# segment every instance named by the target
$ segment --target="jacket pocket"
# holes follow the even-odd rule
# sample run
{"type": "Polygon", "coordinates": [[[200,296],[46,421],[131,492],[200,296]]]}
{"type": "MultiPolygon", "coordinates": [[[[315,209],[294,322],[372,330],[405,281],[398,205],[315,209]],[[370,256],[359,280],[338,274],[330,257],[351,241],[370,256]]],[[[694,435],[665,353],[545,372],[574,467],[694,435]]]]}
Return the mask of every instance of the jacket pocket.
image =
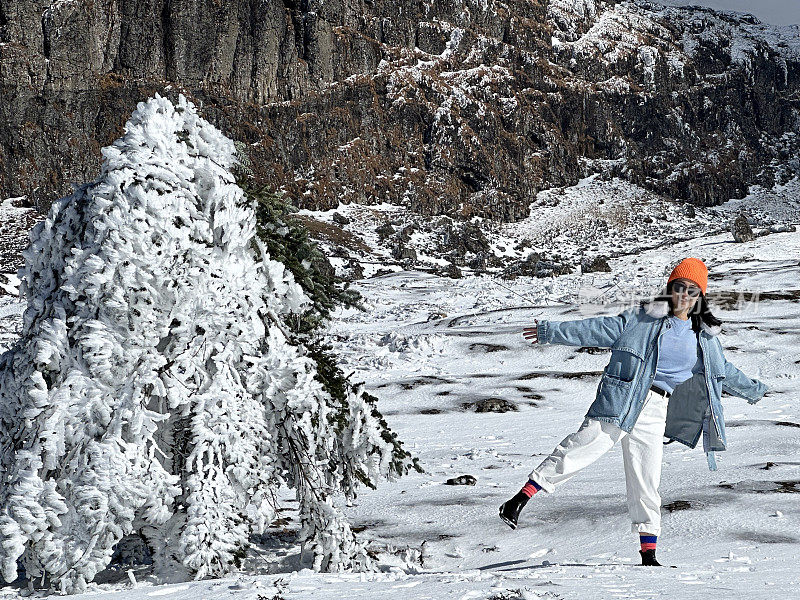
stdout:
{"type": "Polygon", "coordinates": [[[611,359],[603,372],[611,379],[623,382],[632,382],[638,374],[643,363],[643,358],[631,348],[612,348],[611,359]]]}
{"type": "Polygon", "coordinates": [[[594,417],[618,418],[626,413],[629,405],[631,392],[633,385],[633,380],[626,380],[604,373],[598,387],[596,396],[586,416],[594,417]]]}

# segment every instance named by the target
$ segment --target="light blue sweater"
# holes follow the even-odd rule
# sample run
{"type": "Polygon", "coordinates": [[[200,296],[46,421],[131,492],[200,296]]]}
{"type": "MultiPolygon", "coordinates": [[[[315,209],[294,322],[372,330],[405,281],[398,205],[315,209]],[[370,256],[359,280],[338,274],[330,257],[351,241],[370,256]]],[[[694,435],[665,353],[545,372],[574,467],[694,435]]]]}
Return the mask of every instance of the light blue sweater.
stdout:
{"type": "Polygon", "coordinates": [[[660,339],[658,359],[653,384],[671,393],[677,385],[690,378],[694,367],[697,361],[697,338],[691,326],[691,319],[683,320],[671,315],[669,319],[672,326],[664,332],[660,339]]]}

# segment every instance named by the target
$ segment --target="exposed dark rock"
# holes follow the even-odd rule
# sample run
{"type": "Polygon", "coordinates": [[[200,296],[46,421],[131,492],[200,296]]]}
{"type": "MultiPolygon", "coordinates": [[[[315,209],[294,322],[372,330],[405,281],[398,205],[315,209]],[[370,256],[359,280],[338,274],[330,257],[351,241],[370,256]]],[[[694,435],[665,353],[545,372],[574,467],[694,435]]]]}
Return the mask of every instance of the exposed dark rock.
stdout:
{"type": "Polygon", "coordinates": [[[467,264],[469,268],[476,272],[482,272],[486,271],[487,264],[486,259],[486,255],[482,252],[478,252],[467,264]]]}
{"type": "Polygon", "coordinates": [[[469,350],[479,350],[488,353],[510,350],[508,346],[498,344],[478,343],[474,343],[469,346],[469,350]]]}
{"type": "Polygon", "coordinates": [[[346,247],[337,245],[330,249],[330,256],[341,258],[350,258],[350,251],[346,247]]]}
{"type": "Polygon", "coordinates": [[[507,279],[512,279],[518,276],[547,277],[556,276],[571,273],[573,268],[565,264],[557,262],[553,260],[542,259],[538,253],[531,253],[526,259],[512,263],[503,271],[502,276],[507,279]]]}
{"type": "Polygon", "coordinates": [[[381,241],[393,235],[394,235],[395,231],[394,227],[388,222],[380,226],[375,230],[379,237],[381,241]]]}
{"type": "Polygon", "coordinates": [[[4,273],[0,272],[0,296],[8,295],[17,296],[19,295],[19,291],[17,281],[13,278],[11,274],[4,273]]]}
{"type": "Polygon", "coordinates": [[[363,267],[359,261],[355,259],[349,259],[343,269],[338,275],[345,281],[352,281],[359,280],[364,278],[364,272],[363,267]]]}
{"type": "Polygon", "coordinates": [[[457,486],[461,486],[466,485],[473,486],[477,484],[477,480],[474,476],[470,475],[462,475],[455,478],[448,479],[445,483],[446,485],[457,486]]]}
{"type": "Polygon", "coordinates": [[[546,377],[565,379],[579,379],[594,378],[603,374],[603,371],[585,372],[547,372],[541,371],[539,372],[532,372],[518,377],[518,380],[528,380],[546,377]]]}
{"type": "Polygon", "coordinates": [[[345,225],[350,224],[351,220],[338,212],[334,212],[332,216],[334,223],[341,225],[345,225]]]}
{"type": "Polygon", "coordinates": [[[315,219],[309,216],[294,214],[291,218],[300,223],[308,230],[312,238],[316,241],[322,242],[331,247],[338,248],[340,252],[351,252],[367,253],[371,251],[369,247],[357,236],[349,232],[338,225],[315,219]]]}
{"type": "Polygon", "coordinates": [[[417,254],[414,248],[407,247],[400,243],[397,243],[392,249],[392,255],[396,260],[403,261],[409,261],[413,263],[417,261],[417,254]]]}
{"type": "Polygon", "coordinates": [[[412,233],[416,230],[416,226],[412,223],[412,224],[407,225],[400,230],[397,234],[397,239],[404,243],[409,242],[411,238],[412,233]]]}
{"type": "Polygon", "coordinates": [[[491,254],[486,257],[486,261],[487,267],[492,268],[498,268],[502,267],[506,265],[508,261],[508,259],[491,254]]]}
{"type": "Polygon", "coordinates": [[[380,277],[393,274],[396,271],[389,269],[385,269],[381,268],[376,270],[376,272],[371,276],[374,278],[380,277]]]}
{"type": "Polygon", "coordinates": [[[755,239],[755,236],[745,216],[740,214],[733,222],[731,227],[731,231],[736,242],[746,242],[755,239]]]}
{"type": "Polygon", "coordinates": [[[689,501],[681,500],[677,500],[672,502],[671,502],[664,505],[664,509],[671,513],[676,511],[687,510],[694,508],[694,506],[689,501]]]}
{"type": "Polygon", "coordinates": [[[579,347],[576,351],[580,353],[597,354],[603,354],[608,352],[609,350],[605,348],[591,347],[579,347]]]}
{"type": "Polygon", "coordinates": [[[598,272],[611,272],[611,269],[608,263],[608,257],[604,256],[597,256],[591,259],[583,259],[581,262],[581,268],[583,273],[598,272]]]}
{"type": "Polygon", "coordinates": [[[407,390],[416,388],[423,385],[430,385],[451,384],[455,381],[441,377],[435,376],[421,376],[412,380],[408,380],[398,383],[402,388],[407,390]]]}
{"type": "Polygon", "coordinates": [[[463,277],[461,270],[457,265],[451,263],[443,271],[446,276],[455,279],[459,279],[463,277]]]}
{"type": "Polygon", "coordinates": [[[800,465],[800,462],[794,461],[767,461],[761,469],[764,470],[770,470],[776,467],[796,467],[800,465]]]}
{"type": "Polygon", "coordinates": [[[471,253],[478,255],[485,255],[489,249],[489,243],[480,227],[469,223],[465,222],[461,223],[448,224],[440,233],[439,247],[443,252],[458,256],[463,258],[466,254],[471,253]]]}
{"type": "Polygon", "coordinates": [[[522,251],[530,248],[532,244],[531,245],[531,240],[530,240],[526,238],[518,242],[516,246],[515,245],[515,250],[520,251],[522,251]]]}
{"type": "Polygon", "coordinates": [[[505,399],[492,397],[468,404],[467,407],[472,408],[477,413],[483,413],[490,412],[503,413],[511,411],[519,411],[516,405],[510,401],[505,399]]]}
{"type": "Polygon", "coordinates": [[[717,486],[721,488],[735,490],[739,492],[758,493],[800,493],[800,480],[783,480],[781,481],[742,481],[734,483],[722,483],[717,486]]]}
{"type": "Polygon", "coordinates": [[[702,9],[665,8],[657,4],[604,2],[584,14],[566,4],[535,0],[425,2],[377,0],[252,1],[78,0],[67,2],[16,0],[0,4],[0,198],[26,195],[40,209],[70,190],[70,182],[91,181],[98,173],[99,149],[115,138],[136,104],[157,92],[173,96],[182,91],[200,106],[202,114],[249,151],[254,177],[304,208],[335,208],[341,202],[393,202],[420,213],[511,220],[527,217],[530,203],[541,189],[574,184],[584,173],[582,158],[619,161],[614,173],[664,195],[704,206],[745,195],[751,183],[769,186],[798,150],[797,123],[800,70],[795,40],[769,33],[748,17],[702,9]],[[601,18],[615,23],[614,27],[593,27],[601,18]]]}

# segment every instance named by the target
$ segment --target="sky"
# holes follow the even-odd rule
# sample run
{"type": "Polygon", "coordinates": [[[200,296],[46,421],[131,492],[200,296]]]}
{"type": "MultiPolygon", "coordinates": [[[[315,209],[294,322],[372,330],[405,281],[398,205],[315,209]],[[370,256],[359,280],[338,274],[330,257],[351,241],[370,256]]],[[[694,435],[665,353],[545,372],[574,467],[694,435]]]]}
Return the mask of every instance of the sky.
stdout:
{"type": "Polygon", "coordinates": [[[800,0],[655,0],[663,4],[680,6],[693,5],[700,5],[722,10],[729,10],[753,14],[763,22],[777,25],[800,24],[800,0]]]}

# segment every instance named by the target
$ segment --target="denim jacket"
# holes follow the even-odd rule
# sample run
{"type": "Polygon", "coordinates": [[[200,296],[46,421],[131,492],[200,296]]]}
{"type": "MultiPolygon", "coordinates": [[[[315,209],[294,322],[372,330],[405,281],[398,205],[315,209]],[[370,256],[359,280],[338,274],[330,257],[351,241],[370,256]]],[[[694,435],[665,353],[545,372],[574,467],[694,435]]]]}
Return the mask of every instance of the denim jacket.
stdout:
{"type": "MultiPolygon", "coordinates": [[[[629,309],[616,316],[597,317],[565,322],[539,321],[537,329],[539,343],[611,348],[611,357],[598,385],[595,399],[585,416],[615,424],[627,432],[631,431],[643,407],[647,394],[655,376],[660,335],[670,326],[668,302],[655,300],[641,306],[629,309]]],[[[755,403],[761,399],[768,389],[764,382],[749,378],[726,359],[717,335],[721,328],[703,324],[698,336],[698,358],[691,378],[677,385],[669,398],[666,424],[665,437],[694,448],[702,435],[710,466],[714,470],[713,452],[727,449],[721,395],[723,391],[755,403]]]]}

